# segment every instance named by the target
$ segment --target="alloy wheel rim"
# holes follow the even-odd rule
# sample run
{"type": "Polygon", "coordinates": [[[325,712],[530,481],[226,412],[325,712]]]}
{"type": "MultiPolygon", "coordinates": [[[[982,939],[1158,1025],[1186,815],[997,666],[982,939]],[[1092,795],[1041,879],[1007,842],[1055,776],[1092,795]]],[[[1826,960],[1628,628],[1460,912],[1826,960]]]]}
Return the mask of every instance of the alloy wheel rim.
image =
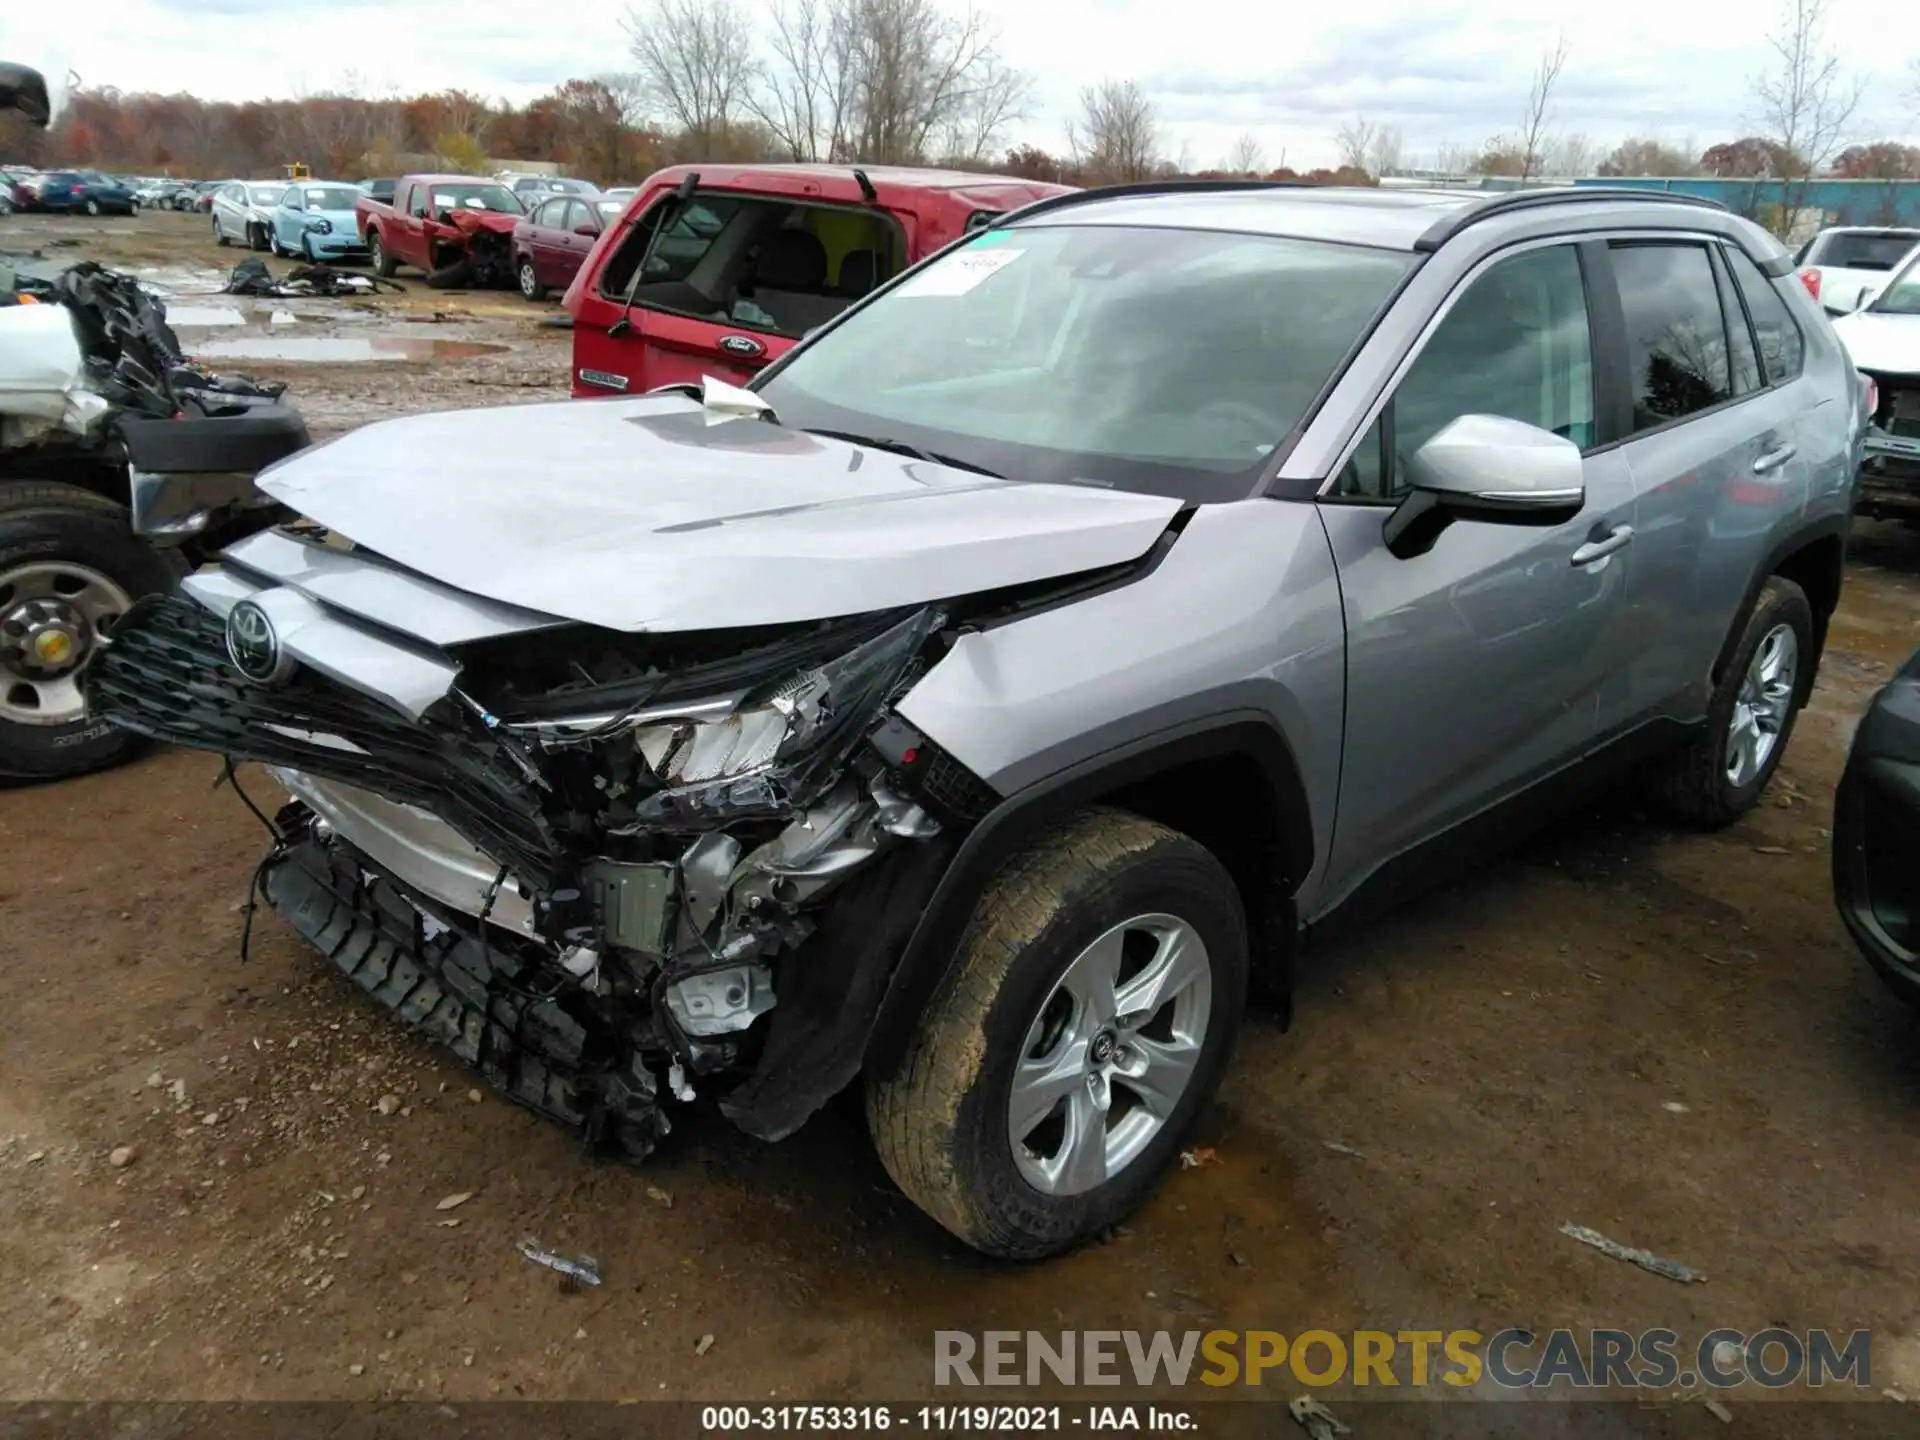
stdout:
{"type": "Polygon", "coordinates": [[[523,295],[528,298],[532,298],[537,282],[537,278],[534,268],[530,262],[523,262],[520,271],[520,284],[523,295]]]}
{"type": "Polygon", "coordinates": [[[1171,1118],[1198,1071],[1212,1010],[1211,968],[1205,944],[1191,924],[1170,914],[1140,914],[1111,928],[1081,951],[1057,980],[1028,1027],[1008,1095],[1008,1134],[1015,1165],[1022,1177],[1040,1193],[1061,1197],[1086,1193],[1113,1178],[1138,1159],[1171,1118]]]}
{"type": "Polygon", "coordinates": [[[1791,713],[1797,676],[1798,642],[1794,628],[1782,623],[1769,630],[1755,651],[1737,693],[1729,726],[1724,759],[1725,777],[1733,787],[1744,787],[1765,770],[1779,744],[1782,731],[1791,713]]]}
{"type": "Polygon", "coordinates": [[[31,563],[0,573],[0,720],[35,726],[62,726],[83,719],[86,706],[78,685],[78,672],[101,638],[134,602],[124,589],[99,571],[66,560],[31,563]]]}

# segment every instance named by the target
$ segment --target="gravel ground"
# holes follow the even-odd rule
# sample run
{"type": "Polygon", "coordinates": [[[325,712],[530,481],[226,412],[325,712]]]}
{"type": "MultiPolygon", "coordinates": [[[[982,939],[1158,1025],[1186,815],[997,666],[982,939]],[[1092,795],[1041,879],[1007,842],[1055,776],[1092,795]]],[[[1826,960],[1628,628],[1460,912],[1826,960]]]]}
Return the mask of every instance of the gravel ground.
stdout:
{"type": "MultiPolygon", "coordinates": [[[[965,1252],[902,1199],[873,1159],[855,1106],[838,1102],[783,1145],[758,1146],[712,1115],[690,1117],[646,1171],[588,1162],[553,1128],[475,1089],[459,1067],[392,1027],[267,914],[242,964],[240,898],[264,838],[203,755],[174,752],[70,784],[0,791],[0,1293],[0,1398],[900,1398],[929,1392],[935,1328],[1625,1327],[1873,1327],[1874,1398],[1844,1413],[1889,1435],[1913,1419],[1880,1389],[1920,1398],[1920,1023],[1871,979],[1833,915],[1826,878],[1832,793],[1852,726],[1870,694],[1914,645],[1920,546],[1896,528],[1862,534],[1820,683],[1765,806],[1723,835],[1679,836],[1642,817],[1629,795],[1569,820],[1524,850],[1305,958],[1292,1032],[1256,1018],[1198,1138],[1218,1162],[1175,1173],[1112,1240],[1038,1268],[996,1265],[965,1252]],[[1681,1287],[1572,1243],[1558,1231],[1569,1220],[1700,1267],[1710,1283],[1681,1287]],[[524,1234],[601,1261],[605,1288],[565,1294],[513,1248],[524,1234]]],[[[236,363],[285,379],[320,433],[407,411],[561,396],[568,339],[513,296],[448,296],[414,285],[403,298],[295,305],[300,317],[262,334],[428,333],[509,346],[480,356],[340,365],[236,363]]],[[[0,221],[0,248],[73,237],[85,254],[191,278],[230,261],[187,216],[122,222],[0,221]]],[[[1742,1434],[1808,1434],[1806,1411],[1725,1396],[1742,1434]]],[[[1674,1434],[1722,1433],[1705,1405],[1667,1398],[1658,1420],[1674,1434]]]]}

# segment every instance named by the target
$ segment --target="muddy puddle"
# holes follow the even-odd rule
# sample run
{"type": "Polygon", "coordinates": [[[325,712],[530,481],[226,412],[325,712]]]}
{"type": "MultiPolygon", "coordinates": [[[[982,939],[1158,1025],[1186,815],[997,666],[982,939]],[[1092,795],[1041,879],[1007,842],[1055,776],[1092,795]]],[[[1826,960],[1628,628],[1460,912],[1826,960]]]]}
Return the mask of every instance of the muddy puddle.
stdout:
{"type": "Polygon", "coordinates": [[[286,336],[274,334],[250,334],[208,339],[181,337],[189,356],[205,359],[269,361],[326,364],[462,359],[507,352],[509,345],[481,341],[387,336],[286,336]]]}

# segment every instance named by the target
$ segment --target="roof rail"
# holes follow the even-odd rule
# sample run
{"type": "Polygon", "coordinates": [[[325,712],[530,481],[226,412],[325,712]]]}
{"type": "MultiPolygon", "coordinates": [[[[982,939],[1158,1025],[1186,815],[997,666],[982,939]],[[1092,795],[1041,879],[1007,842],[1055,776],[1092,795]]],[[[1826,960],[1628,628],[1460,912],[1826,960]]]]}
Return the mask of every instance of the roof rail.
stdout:
{"type": "Polygon", "coordinates": [[[1730,213],[1730,208],[1719,201],[1661,190],[1644,190],[1623,186],[1598,186],[1572,187],[1561,186],[1503,192],[1489,196],[1480,203],[1463,209],[1435,223],[1414,242],[1414,250],[1431,253],[1472,225],[1484,219],[1511,211],[1560,204],[1627,200],[1660,204],[1686,205],[1730,213]]]}
{"type": "Polygon", "coordinates": [[[1196,179],[1166,178],[1079,189],[1044,198],[999,215],[988,228],[999,228],[1016,220],[1087,202],[1135,196],[1206,193],[1308,188],[1303,182],[1248,179],[1196,179]]]}

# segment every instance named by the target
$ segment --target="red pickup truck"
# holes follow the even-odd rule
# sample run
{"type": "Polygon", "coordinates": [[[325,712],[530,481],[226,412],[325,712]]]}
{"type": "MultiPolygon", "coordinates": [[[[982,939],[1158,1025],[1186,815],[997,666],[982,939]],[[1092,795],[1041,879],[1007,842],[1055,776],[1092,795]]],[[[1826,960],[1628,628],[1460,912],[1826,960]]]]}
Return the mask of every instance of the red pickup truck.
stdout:
{"type": "Polygon", "coordinates": [[[511,238],[514,225],[525,216],[524,206],[509,188],[493,180],[469,175],[408,175],[396,183],[391,203],[364,196],[355,201],[356,222],[377,275],[390,278],[402,263],[425,271],[429,285],[447,288],[509,285],[513,280],[511,238]]]}
{"type": "Polygon", "coordinates": [[[887,280],[994,215],[1064,192],[1068,187],[994,175],[907,168],[777,164],[713,165],[672,166],[653,175],[594,245],[566,292],[565,307],[573,320],[573,394],[578,397],[633,393],[712,375],[738,384],[887,280]]]}

